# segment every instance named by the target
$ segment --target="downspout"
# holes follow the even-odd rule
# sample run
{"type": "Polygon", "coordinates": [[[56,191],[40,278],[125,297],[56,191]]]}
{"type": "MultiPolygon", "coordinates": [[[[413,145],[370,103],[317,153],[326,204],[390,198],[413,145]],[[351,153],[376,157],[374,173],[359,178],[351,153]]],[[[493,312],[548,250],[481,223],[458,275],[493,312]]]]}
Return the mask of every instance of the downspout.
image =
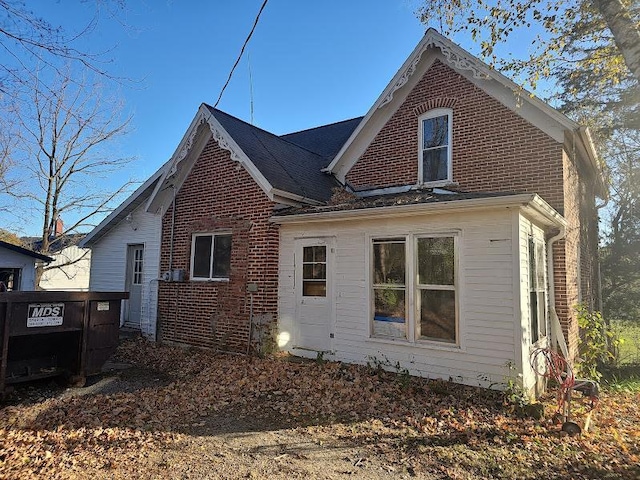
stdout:
{"type": "Polygon", "coordinates": [[[566,237],[566,228],[560,225],[560,230],[558,234],[550,238],[547,242],[547,266],[549,282],[549,300],[551,319],[551,335],[552,339],[551,344],[552,348],[558,345],[565,359],[569,360],[568,348],[556,310],[555,305],[555,280],[554,273],[553,250],[554,243],[566,237]]]}
{"type": "Polygon", "coordinates": [[[170,239],[170,245],[169,268],[169,281],[172,277],[173,264],[174,238],[175,225],[176,205],[176,189],[175,182],[172,186],[173,191],[172,210],[171,226],[170,239]]]}

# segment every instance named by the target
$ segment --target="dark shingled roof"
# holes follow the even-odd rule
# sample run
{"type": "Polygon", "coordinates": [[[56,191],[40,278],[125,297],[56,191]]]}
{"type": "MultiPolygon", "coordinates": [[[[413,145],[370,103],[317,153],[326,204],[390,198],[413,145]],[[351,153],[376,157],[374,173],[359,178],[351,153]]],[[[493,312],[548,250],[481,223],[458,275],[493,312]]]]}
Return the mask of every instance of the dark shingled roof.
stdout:
{"type": "MultiPolygon", "coordinates": [[[[58,237],[50,237],[49,253],[56,253],[70,246],[77,246],[87,234],[82,233],[80,234],[64,234],[58,237]]],[[[33,250],[39,252],[42,248],[42,239],[39,237],[22,237],[21,239],[23,243],[33,250]]]]}
{"type": "Polygon", "coordinates": [[[331,124],[282,135],[281,138],[296,144],[316,153],[328,159],[330,163],[348,139],[355,129],[360,123],[363,117],[358,117],[351,119],[338,122],[331,124]]]}
{"type": "Polygon", "coordinates": [[[404,205],[450,202],[460,200],[466,200],[510,196],[519,194],[522,192],[462,192],[440,193],[433,190],[440,190],[424,188],[401,193],[380,195],[365,197],[359,197],[352,195],[339,203],[329,205],[315,206],[292,207],[279,210],[273,215],[278,216],[284,216],[300,214],[309,214],[348,210],[356,210],[404,205]]]}
{"type": "MultiPolygon", "coordinates": [[[[332,158],[327,158],[321,154],[312,151],[283,137],[279,137],[210,106],[206,105],[213,115],[274,188],[322,202],[327,202],[330,198],[334,187],[340,186],[336,179],[330,175],[321,172],[330,162],[332,158]]],[[[339,138],[326,140],[328,146],[323,152],[336,150],[336,146],[342,138],[346,139],[350,134],[344,137],[347,127],[332,127],[339,124],[328,125],[327,135],[332,131],[340,132],[339,138]]],[[[300,137],[312,138],[309,134],[300,137]]],[[[322,126],[311,130],[322,130],[322,126]]],[[[352,120],[340,123],[351,122],[357,124],[352,120]]]]}

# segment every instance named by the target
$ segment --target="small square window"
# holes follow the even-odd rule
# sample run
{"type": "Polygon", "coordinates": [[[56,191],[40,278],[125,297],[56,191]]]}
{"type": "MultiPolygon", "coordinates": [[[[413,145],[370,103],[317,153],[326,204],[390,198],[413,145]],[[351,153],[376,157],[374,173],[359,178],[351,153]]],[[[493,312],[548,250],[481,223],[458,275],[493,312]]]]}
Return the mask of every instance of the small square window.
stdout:
{"type": "Polygon", "coordinates": [[[192,242],[191,267],[191,279],[200,280],[225,279],[229,278],[230,271],[231,251],[232,242],[230,234],[194,234],[192,242]]]}

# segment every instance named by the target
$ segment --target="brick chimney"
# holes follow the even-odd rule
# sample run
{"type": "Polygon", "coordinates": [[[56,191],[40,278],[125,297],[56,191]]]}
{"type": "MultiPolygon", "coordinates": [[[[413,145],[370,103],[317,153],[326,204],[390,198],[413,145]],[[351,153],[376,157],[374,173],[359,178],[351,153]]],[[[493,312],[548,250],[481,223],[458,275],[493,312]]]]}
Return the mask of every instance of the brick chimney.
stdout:
{"type": "Polygon", "coordinates": [[[62,220],[59,216],[56,220],[55,225],[54,235],[53,236],[57,238],[58,237],[62,235],[64,231],[64,225],[62,220]]]}

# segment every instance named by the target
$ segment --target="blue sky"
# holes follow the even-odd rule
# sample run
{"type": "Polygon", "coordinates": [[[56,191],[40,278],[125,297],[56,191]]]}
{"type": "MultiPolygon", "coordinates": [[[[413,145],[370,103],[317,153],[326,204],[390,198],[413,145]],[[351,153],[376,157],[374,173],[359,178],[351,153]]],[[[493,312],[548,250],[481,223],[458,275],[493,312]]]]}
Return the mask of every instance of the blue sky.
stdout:
{"type": "MultiPolygon", "coordinates": [[[[270,0],[218,108],[247,121],[251,121],[250,103],[253,96],[254,124],[277,135],[364,115],[419,41],[426,29],[415,16],[418,0],[326,0],[319,2],[299,0],[270,0]]],[[[104,57],[112,60],[104,67],[113,74],[131,79],[120,84],[110,85],[124,102],[126,112],[133,115],[132,131],[114,151],[124,156],[134,156],[136,160],[109,180],[115,187],[132,178],[142,182],[172,155],[201,103],[215,103],[263,0],[210,1],[182,0],[127,0],[125,10],[120,12],[116,21],[103,13],[95,30],[78,46],[94,52],[109,51],[104,57]]],[[[93,11],[94,2],[31,0],[28,7],[53,24],[72,32],[84,27],[93,11]]],[[[23,222],[21,234],[37,234],[38,226],[23,222]]],[[[462,45],[475,52],[474,45],[462,45]]]]}

